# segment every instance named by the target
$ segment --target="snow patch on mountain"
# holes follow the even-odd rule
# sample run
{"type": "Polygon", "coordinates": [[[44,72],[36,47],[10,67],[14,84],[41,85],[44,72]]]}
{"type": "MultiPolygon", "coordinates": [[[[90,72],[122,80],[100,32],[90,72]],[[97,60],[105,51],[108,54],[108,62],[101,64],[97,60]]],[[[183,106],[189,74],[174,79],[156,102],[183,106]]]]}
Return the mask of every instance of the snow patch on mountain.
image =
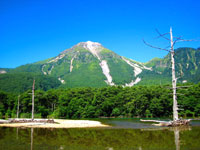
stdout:
{"type": "Polygon", "coordinates": [[[89,50],[92,54],[100,60],[101,60],[97,50],[101,47],[103,46],[99,43],[97,42],[86,41],[88,42],[85,42],[83,46],[84,48],[89,50]]]}
{"type": "Polygon", "coordinates": [[[139,66],[139,65],[133,63],[123,57],[122,58],[123,60],[132,67],[134,68],[134,73],[135,77],[141,73],[142,71],[142,70],[139,66]]]}
{"type": "Polygon", "coordinates": [[[110,71],[106,60],[102,60],[100,64],[101,67],[104,75],[106,76],[107,80],[105,82],[109,85],[115,85],[112,81],[112,76],[110,75],[110,71]]]}
{"type": "Polygon", "coordinates": [[[53,65],[50,70],[49,72],[48,70],[48,73],[44,71],[44,69],[46,66],[46,64],[54,62],[56,62],[61,59],[66,55],[64,54],[62,54],[58,56],[49,61],[45,64],[42,66],[42,71],[44,75],[51,74],[51,72],[54,67],[53,65]]]}
{"type": "Polygon", "coordinates": [[[131,87],[136,84],[140,82],[141,80],[141,78],[137,77],[135,81],[132,80],[130,83],[126,83],[125,86],[131,87]]]}
{"type": "Polygon", "coordinates": [[[54,64],[48,72],[48,74],[52,74],[51,73],[54,67],[54,64]]]}
{"type": "Polygon", "coordinates": [[[183,80],[182,83],[187,83],[187,80],[183,80]]]}
{"type": "MultiPolygon", "coordinates": [[[[137,76],[136,80],[134,82],[133,79],[130,83],[126,83],[125,86],[129,86],[130,87],[140,82],[142,79],[139,77],[137,77],[139,74],[142,73],[143,69],[149,70],[152,71],[152,68],[149,68],[145,66],[141,63],[137,64],[133,62],[132,62],[129,60],[123,57],[122,58],[123,60],[132,67],[135,69],[133,69],[134,73],[135,76],[136,78],[137,76]]],[[[132,61],[134,61],[133,59],[132,61]]]]}
{"type": "Polygon", "coordinates": [[[189,64],[187,62],[186,66],[187,70],[189,68],[189,64]]]}
{"type": "Polygon", "coordinates": [[[88,42],[83,42],[78,45],[82,45],[83,47],[91,52],[93,56],[95,56],[100,62],[99,64],[102,69],[103,74],[104,74],[107,79],[105,82],[109,85],[115,85],[112,81],[112,76],[110,74],[110,70],[106,60],[102,60],[99,54],[99,53],[103,47],[100,43],[96,42],[86,41],[88,42]]]}
{"type": "MultiPolygon", "coordinates": [[[[76,53],[71,60],[70,63],[70,72],[72,72],[73,68],[73,62],[77,55],[76,53]]],[[[79,54],[79,51],[78,52],[79,54]]]]}
{"type": "Polygon", "coordinates": [[[65,80],[64,80],[59,77],[58,80],[63,84],[65,84],[65,80]]]}
{"type": "Polygon", "coordinates": [[[44,70],[44,67],[47,65],[43,65],[42,67],[42,71],[44,75],[48,75],[47,74],[44,70]]]}
{"type": "Polygon", "coordinates": [[[60,55],[54,58],[47,63],[56,62],[61,59],[66,55],[64,54],[60,54],[60,55]]]}
{"type": "Polygon", "coordinates": [[[5,70],[0,70],[0,74],[3,74],[7,73],[5,70]]]}
{"type": "Polygon", "coordinates": [[[46,65],[45,63],[42,67],[42,72],[44,75],[51,74],[52,71],[54,67],[53,65],[50,70],[46,72],[45,73],[44,69],[46,66],[46,65]]]}
{"type": "MultiPolygon", "coordinates": [[[[136,65],[142,69],[144,69],[152,71],[152,68],[150,67],[146,67],[143,63],[139,62],[136,63],[140,64],[139,65],[135,64],[136,65]]],[[[134,61],[132,62],[136,62],[135,60],[129,58],[129,60],[134,61]]]]}
{"type": "Polygon", "coordinates": [[[148,67],[147,67],[143,65],[142,67],[147,70],[153,71],[152,70],[152,68],[148,67]]]}

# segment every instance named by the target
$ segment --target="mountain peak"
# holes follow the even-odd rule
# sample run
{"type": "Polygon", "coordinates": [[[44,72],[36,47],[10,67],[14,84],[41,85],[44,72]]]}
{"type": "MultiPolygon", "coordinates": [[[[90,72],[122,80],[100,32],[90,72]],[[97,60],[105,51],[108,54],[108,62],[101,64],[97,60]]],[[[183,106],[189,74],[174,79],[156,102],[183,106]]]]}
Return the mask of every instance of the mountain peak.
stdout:
{"type": "Polygon", "coordinates": [[[96,42],[89,41],[85,42],[81,42],[76,45],[81,46],[89,50],[98,49],[96,48],[103,47],[100,43],[96,42]]]}
{"type": "Polygon", "coordinates": [[[88,45],[97,45],[101,46],[101,44],[97,42],[88,41],[86,42],[82,42],[85,43],[88,45]]]}
{"type": "Polygon", "coordinates": [[[96,42],[88,41],[86,42],[81,42],[76,45],[79,46],[80,46],[88,50],[95,56],[99,59],[100,59],[99,54],[100,50],[101,51],[103,47],[100,43],[96,42]]]}

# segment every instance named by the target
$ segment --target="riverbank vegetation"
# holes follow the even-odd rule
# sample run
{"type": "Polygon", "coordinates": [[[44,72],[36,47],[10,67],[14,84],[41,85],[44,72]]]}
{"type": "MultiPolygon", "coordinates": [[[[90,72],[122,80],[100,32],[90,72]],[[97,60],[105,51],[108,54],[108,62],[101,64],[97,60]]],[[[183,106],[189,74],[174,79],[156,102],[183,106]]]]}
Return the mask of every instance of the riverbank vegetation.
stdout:
{"type": "MultiPolygon", "coordinates": [[[[164,86],[142,86],[126,87],[116,86],[100,88],[81,88],[59,89],[52,89],[47,91],[39,90],[35,90],[35,118],[74,118],[72,119],[81,118],[87,118],[110,117],[172,117],[172,91],[169,85],[164,86]]],[[[179,115],[183,117],[195,117],[200,116],[200,84],[196,84],[184,89],[178,89],[178,102],[180,110],[179,115]]],[[[18,100],[18,95],[16,94],[0,91],[0,118],[5,118],[16,117],[17,108],[18,100]]],[[[20,116],[22,118],[27,118],[31,117],[31,109],[32,105],[31,94],[31,89],[25,92],[20,94],[19,102],[20,116]]]]}

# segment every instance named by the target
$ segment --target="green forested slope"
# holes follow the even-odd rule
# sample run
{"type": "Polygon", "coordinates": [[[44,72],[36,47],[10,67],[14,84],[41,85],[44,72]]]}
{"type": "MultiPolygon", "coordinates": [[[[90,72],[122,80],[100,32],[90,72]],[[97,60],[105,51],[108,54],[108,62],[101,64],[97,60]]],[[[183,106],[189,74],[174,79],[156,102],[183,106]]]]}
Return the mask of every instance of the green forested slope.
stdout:
{"type": "MultiPolygon", "coordinates": [[[[199,49],[187,48],[179,48],[175,50],[175,63],[176,75],[179,79],[177,81],[181,83],[185,81],[189,82],[198,83],[200,78],[199,76],[200,70],[200,51],[199,49]]],[[[171,64],[170,53],[163,58],[164,59],[160,59],[156,58],[144,64],[147,65],[145,66],[152,67],[153,70],[155,75],[155,78],[150,75],[150,79],[157,80],[163,79],[165,81],[163,81],[165,84],[167,80],[170,81],[171,77],[171,64]]],[[[149,72],[144,73],[140,76],[143,76],[146,80],[149,76],[149,72]]],[[[159,83],[159,81],[155,81],[155,83],[159,83]]],[[[146,82],[143,81],[144,85],[146,82]]],[[[153,73],[152,71],[151,75],[153,73]]]]}
{"type": "Polygon", "coordinates": [[[45,91],[50,89],[59,87],[61,83],[56,78],[42,75],[41,74],[31,73],[8,73],[4,74],[0,74],[0,90],[6,91],[9,92],[18,93],[23,92],[29,89],[31,89],[33,82],[34,78],[36,81],[35,88],[45,90],[45,91]]]}

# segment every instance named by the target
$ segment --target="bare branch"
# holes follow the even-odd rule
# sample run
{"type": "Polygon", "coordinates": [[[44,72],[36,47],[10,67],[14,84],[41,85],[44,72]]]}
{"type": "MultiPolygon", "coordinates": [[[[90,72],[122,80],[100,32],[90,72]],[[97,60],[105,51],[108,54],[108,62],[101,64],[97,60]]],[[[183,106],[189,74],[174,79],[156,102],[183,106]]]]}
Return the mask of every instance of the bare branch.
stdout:
{"type": "MultiPolygon", "coordinates": [[[[177,86],[176,89],[180,89],[192,87],[192,85],[190,86],[177,86]]],[[[168,89],[174,89],[171,87],[165,87],[168,89]]]]}
{"type": "MultiPolygon", "coordinates": [[[[186,95],[181,93],[180,93],[176,93],[176,95],[186,95]]],[[[168,93],[168,95],[173,95],[173,93],[168,93]]],[[[171,87],[171,89],[172,89],[172,88],[171,87]]]]}
{"type": "Polygon", "coordinates": [[[188,40],[182,39],[177,41],[177,42],[181,42],[194,41],[198,41],[193,39],[188,40]]]}
{"type": "Polygon", "coordinates": [[[156,31],[159,35],[157,38],[160,38],[161,37],[165,39],[170,41],[170,39],[165,37],[165,35],[170,34],[168,33],[161,34],[158,30],[157,28],[156,31]]]}
{"type": "Polygon", "coordinates": [[[178,42],[185,42],[194,41],[198,41],[196,40],[176,40],[173,42],[173,46],[178,42]]]}
{"type": "Polygon", "coordinates": [[[178,37],[172,37],[175,39],[182,39],[180,38],[184,36],[180,36],[178,37]]]}
{"type": "Polygon", "coordinates": [[[192,87],[192,85],[188,86],[177,86],[177,88],[185,88],[192,87]]]}
{"type": "MultiPolygon", "coordinates": [[[[176,95],[186,95],[181,93],[180,93],[176,93],[176,95]]],[[[179,104],[178,106],[180,106],[179,104]]]]}
{"type": "Polygon", "coordinates": [[[178,42],[182,42],[195,41],[199,41],[197,40],[192,39],[186,40],[181,38],[182,36],[178,37],[175,37],[176,39],[173,44],[173,46],[178,42]]]}
{"type": "Polygon", "coordinates": [[[143,39],[143,41],[147,46],[158,49],[166,51],[171,52],[169,49],[165,49],[154,46],[152,46],[152,45],[148,43],[143,39]]]}
{"type": "Polygon", "coordinates": [[[173,43],[173,47],[176,43],[177,42],[179,41],[177,40],[183,40],[181,38],[182,36],[178,37],[173,37],[176,39],[173,43]]]}
{"type": "Polygon", "coordinates": [[[175,44],[176,44],[178,40],[176,40],[173,42],[173,46],[175,46],[175,44]]]}
{"type": "Polygon", "coordinates": [[[168,46],[166,47],[164,48],[166,49],[171,47],[172,46],[168,46]]]}

